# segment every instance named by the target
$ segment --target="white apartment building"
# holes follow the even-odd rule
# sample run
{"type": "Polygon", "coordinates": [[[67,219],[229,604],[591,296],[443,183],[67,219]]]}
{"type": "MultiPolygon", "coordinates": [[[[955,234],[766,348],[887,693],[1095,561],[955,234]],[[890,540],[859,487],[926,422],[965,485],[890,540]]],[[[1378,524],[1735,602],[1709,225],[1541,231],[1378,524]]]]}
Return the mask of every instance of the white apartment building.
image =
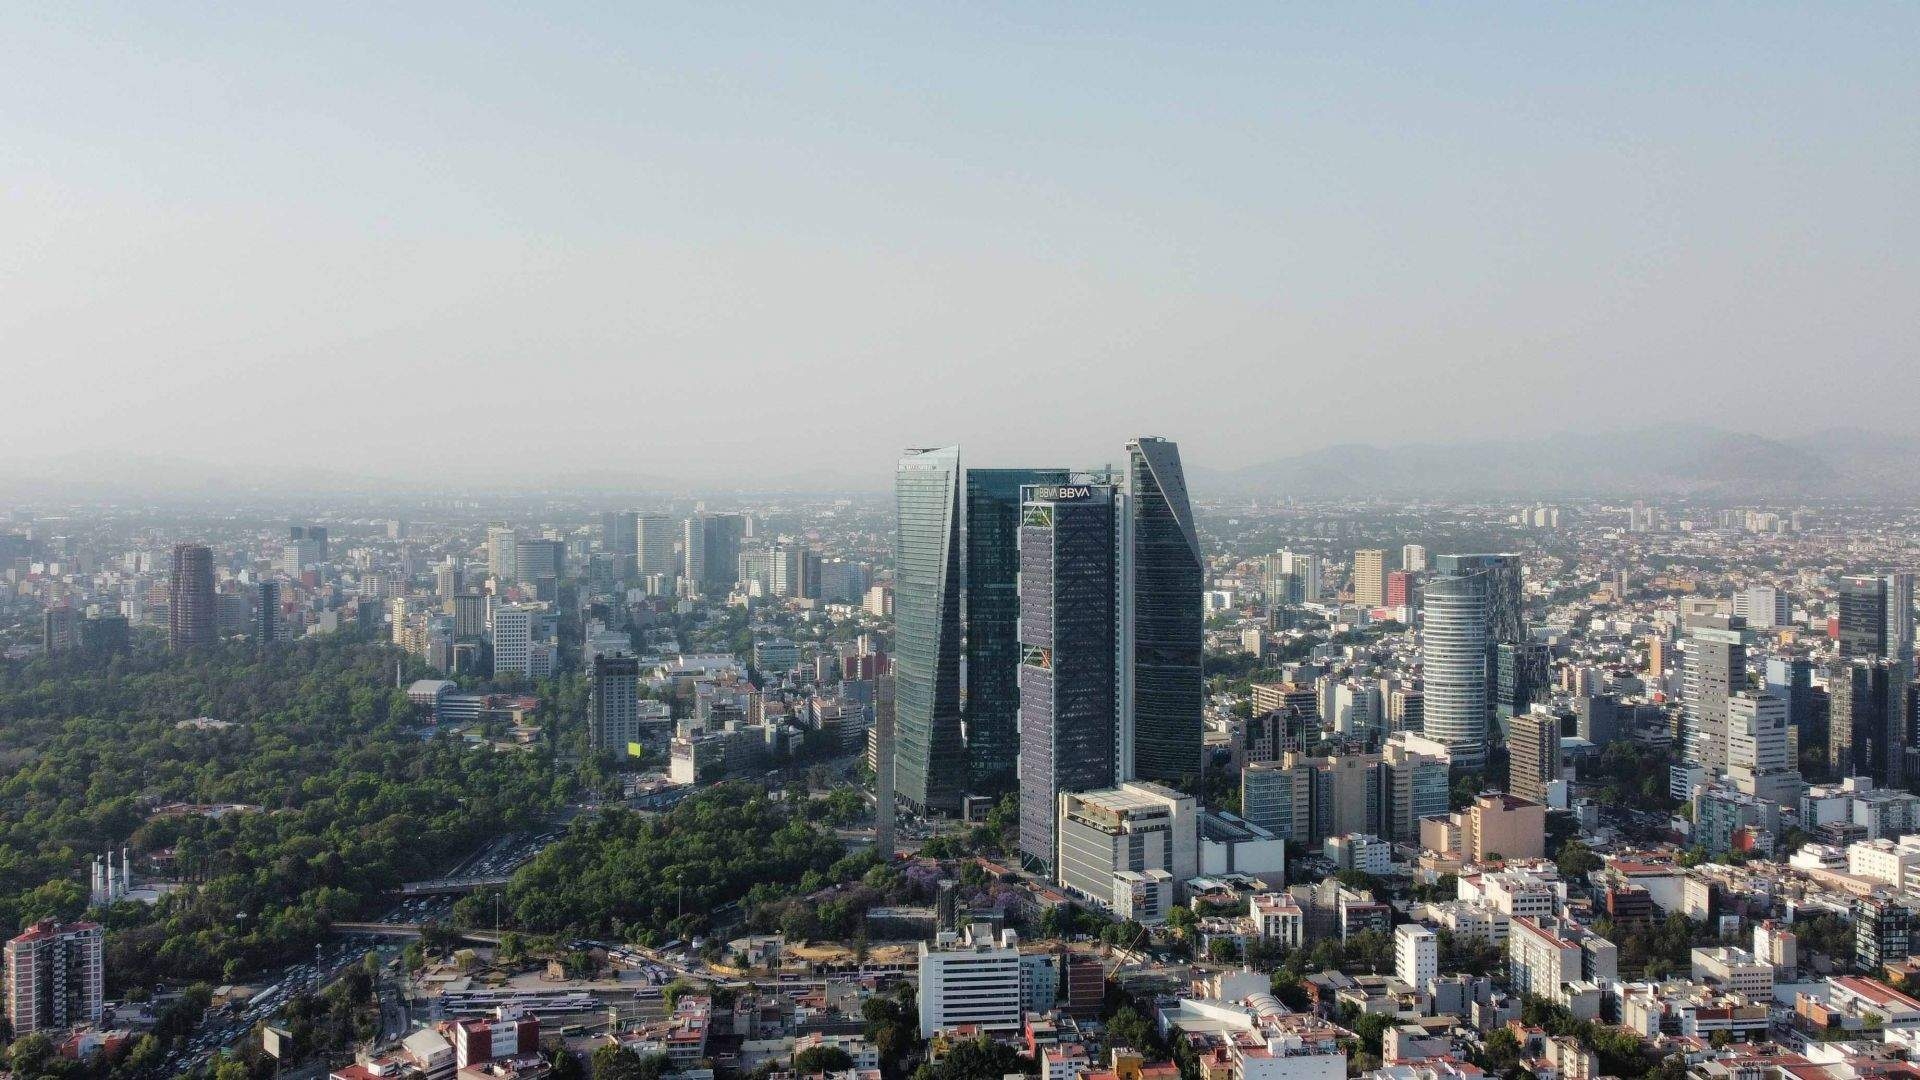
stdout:
{"type": "Polygon", "coordinates": [[[1426,988],[1438,975],[1438,938],[1433,931],[1423,926],[1409,923],[1396,926],[1394,934],[1395,956],[1395,974],[1398,979],[1417,989],[1426,988]]]}
{"type": "Polygon", "coordinates": [[[1290,894],[1283,893],[1252,894],[1249,898],[1248,918],[1256,935],[1266,942],[1280,944],[1290,948],[1298,948],[1304,943],[1304,911],[1290,894]]]}
{"type": "Polygon", "coordinates": [[[508,674],[532,675],[532,640],[536,609],[523,605],[504,605],[493,610],[492,643],[493,674],[496,678],[508,674]]]}
{"type": "Polygon", "coordinates": [[[1884,882],[1901,892],[1920,892],[1920,834],[1910,834],[1894,840],[1884,838],[1859,841],[1847,846],[1847,873],[1884,882]]]}
{"type": "Polygon", "coordinates": [[[1481,875],[1480,893],[1487,908],[1514,918],[1524,917],[1533,919],[1552,918],[1558,911],[1559,894],[1551,882],[1519,871],[1481,875]]]}
{"type": "Polygon", "coordinates": [[[1742,693],[1730,694],[1727,704],[1728,730],[1728,774],[1737,791],[1787,806],[1796,806],[1804,789],[1804,785],[1788,750],[1788,703],[1784,698],[1769,694],[1742,693]]]}
{"type": "Polygon", "coordinates": [[[1771,1000],[1775,979],[1774,966],[1758,959],[1746,950],[1732,947],[1696,948],[1691,951],[1691,978],[1696,982],[1712,982],[1723,988],[1763,1002],[1771,1000]]]}
{"type": "Polygon", "coordinates": [[[1536,994],[1569,1007],[1579,1019],[1597,1018],[1600,1002],[1600,984],[1618,982],[1616,945],[1574,923],[1562,920],[1515,917],[1508,942],[1510,986],[1516,994],[1536,994]]]}
{"type": "Polygon", "coordinates": [[[989,925],[977,922],[960,933],[942,932],[931,945],[923,941],[919,946],[919,1018],[922,1037],[960,1025],[976,1025],[990,1033],[1011,1033],[1021,1030],[1021,956],[1015,931],[1003,931],[996,943],[989,925]]]}

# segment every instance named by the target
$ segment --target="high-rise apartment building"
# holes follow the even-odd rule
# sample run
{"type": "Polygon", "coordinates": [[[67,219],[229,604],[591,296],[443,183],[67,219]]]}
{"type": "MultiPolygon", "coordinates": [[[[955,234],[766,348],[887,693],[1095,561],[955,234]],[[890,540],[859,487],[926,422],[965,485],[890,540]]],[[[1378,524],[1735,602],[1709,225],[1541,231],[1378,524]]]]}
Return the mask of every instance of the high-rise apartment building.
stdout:
{"type": "Polygon", "coordinates": [[[1787,625],[1791,622],[1790,601],[1786,593],[1772,586],[1753,586],[1734,593],[1732,605],[1733,614],[1745,619],[1749,627],[1757,629],[1770,629],[1787,625]]]}
{"type": "Polygon", "coordinates": [[[1728,702],[1728,774],[1737,791],[1796,808],[1804,786],[1789,750],[1788,704],[1785,699],[1767,693],[1755,694],[1742,691],[1730,696],[1728,702]]]}
{"type": "Polygon", "coordinates": [[[1412,572],[1404,570],[1395,570],[1387,572],[1385,590],[1385,606],[1392,608],[1406,607],[1411,605],[1414,593],[1412,572]]]}
{"type": "Polygon", "coordinates": [[[1122,777],[1182,783],[1199,772],[1204,688],[1202,673],[1205,569],[1176,443],[1159,438],[1141,437],[1127,443],[1126,512],[1123,521],[1120,661],[1123,674],[1120,708],[1123,769],[1130,746],[1131,771],[1122,777]]]}
{"type": "Polygon", "coordinates": [[[512,528],[504,526],[490,526],[487,531],[487,549],[488,571],[491,576],[502,581],[513,581],[518,579],[518,546],[517,535],[512,528]]]}
{"type": "Polygon", "coordinates": [[[1396,978],[1414,988],[1423,990],[1438,978],[1438,939],[1434,931],[1418,924],[1408,923],[1396,927],[1394,933],[1396,978]]]}
{"type": "MultiPolygon", "coordinates": [[[[969,468],[964,471],[963,578],[962,612],[965,684],[963,721],[971,793],[994,796],[1015,789],[1020,760],[1021,687],[1020,583],[1023,488],[1030,485],[1051,486],[1066,484],[1070,475],[1066,469],[969,468]]],[[[1108,593],[1113,593],[1112,551],[1100,561],[1106,569],[1108,593]]],[[[1110,622],[1107,650],[1113,652],[1114,641],[1110,622]]],[[[1112,517],[1112,498],[1108,495],[1106,515],[1112,517]]],[[[1110,525],[1108,547],[1113,543],[1110,525]]]]}
{"type": "Polygon", "coordinates": [[[1023,856],[1048,868],[1055,866],[1059,798],[1064,793],[1111,788],[1117,774],[1115,562],[1116,504],[1112,487],[1100,484],[1055,484],[1024,486],[1018,537],[1018,677],[1020,846],[1023,856]]]}
{"type": "Polygon", "coordinates": [[[921,811],[957,813],[966,779],[966,761],[960,710],[961,600],[960,468],[958,447],[911,449],[900,460],[896,478],[896,518],[894,606],[896,643],[893,665],[896,689],[895,783],[897,795],[921,811]]]}
{"type": "Polygon", "coordinates": [[[706,514],[697,514],[682,521],[682,554],[681,577],[698,593],[708,593],[706,585],[709,576],[706,564],[707,545],[705,540],[706,514]]]}
{"type": "Polygon", "coordinates": [[[1548,803],[1548,787],[1561,777],[1561,719],[1545,707],[1536,706],[1528,712],[1512,717],[1509,737],[1510,763],[1509,791],[1515,795],[1544,805],[1548,803]]]}
{"type": "Polygon", "coordinates": [[[531,674],[531,662],[533,627],[537,609],[523,605],[504,605],[493,610],[491,619],[493,674],[496,678],[510,674],[526,676],[531,674]]]}
{"type": "Polygon", "coordinates": [[[1701,765],[1711,775],[1724,771],[1728,763],[1727,704],[1730,695],[1745,686],[1747,633],[1744,620],[1734,615],[1696,615],[1687,621],[1682,710],[1684,760],[1701,765]]]}
{"type": "Polygon", "coordinates": [[[209,646],[217,641],[217,615],[211,549],[201,544],[179,543],[172,548],[172,565],[169,583],[169,642],[171,650],[178,651],[209,646]]]}
{"type": "Polygon", "coordinates": [[[1016,1034],[1022,1026],[1020,960],[1017,934],[1007,929],[996,940],[988,923],[970,924],[960,932],[941,931],[932,943],[919,944],[918,993],[919,1020],[922,1037],[930,1037],[940,1031],[963,1026],[1002,1037],[1016,1034]]]}
{"type": "Polygon", "coordinates": [[[1385,581],[1386,567],[1386,551],[1382,549],[1360,549],[1353,552],[1352,569],[1352,587],[1354,604],[1363,608],[1378,608],[1386,605],[1385,581]]]}
{"type": "Polygon", "coordinates": [[[594,751],[625,757],[640,739],[638,680],[639,668],[637,659],[633,656],[614,653],[595,656],[593,660],[589,707],[589,738],[594,751]]]}
{"type": "Polygon", "coordinates": [[[1402,568],[1410,573],[1420,573],[1428,569],[1428,555],[1427,550],[1424,546],[1416,544],[1409,544],[1402,547],[1402,568]]]}
{"type": "Polygon", "coordinates": [[[60,924],[44,919],[6,943],[4,952],[6,1009],[14,1038],[38,1032],[59,1032],[84,1023],[98,1024],[102,1018],[104,995],[104,934],[100,925],[88,922],[60,924]]]}
{"type": "Polygon", "coordinates": [[[675,558],[675,546],[682,528],[666,512],[644,511],[636,514],[636,567],[639,575],[661,574],[666,576],[669,584],[679,571],[675,558]]]}

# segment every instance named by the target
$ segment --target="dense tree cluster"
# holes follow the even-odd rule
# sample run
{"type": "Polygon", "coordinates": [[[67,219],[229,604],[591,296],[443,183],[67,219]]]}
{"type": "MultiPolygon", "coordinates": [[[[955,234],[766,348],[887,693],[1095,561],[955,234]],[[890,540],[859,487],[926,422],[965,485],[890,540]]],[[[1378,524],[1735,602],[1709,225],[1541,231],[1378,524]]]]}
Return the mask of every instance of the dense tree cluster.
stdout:
{"type": "Polygon", "coordinates": [[[870,856],[848,856],[834,833],[786,810],[761,788],[730,782],[690,797],[665,815],[652,816],[614,808],[582,821],[515,875],[505,894],[513,925],[534,931],[602,935],[638,941],[662,934],[691,935],[710,925],[714,911],[737,902],[764,903],[861,876],[871,865],[870,856]]]}
{"type": "Polygon", "coordinates": [[[528,829],[571,794],[571,780],[555,776],[543,757],[470,749],[452,738],[422,739],[404,693],[392,688],[396,651],[381,644],[330,636],[268,650],[231,645],[189,662],[147,650],[103,661],[76,657],[0,667],[0,899],[0,926],[19,926],[41,917],[75,918],[87,907],[86,868],[93,852],[130,845],[143,858],[172,854],[172,873],[190,884],[154,906],[126,901],[98,914],[108,928],[108,970],[117,990],[193,980],[232,981],[259,966],[300,956],[335,921],[369,913],[374,898],[502,830],[528,829]],[[259,808],[219,814],[156,812],[172,804],[237,804],[259,808]],[[212,727],[179,726],[197,716],[220,722],[212,727]]]}

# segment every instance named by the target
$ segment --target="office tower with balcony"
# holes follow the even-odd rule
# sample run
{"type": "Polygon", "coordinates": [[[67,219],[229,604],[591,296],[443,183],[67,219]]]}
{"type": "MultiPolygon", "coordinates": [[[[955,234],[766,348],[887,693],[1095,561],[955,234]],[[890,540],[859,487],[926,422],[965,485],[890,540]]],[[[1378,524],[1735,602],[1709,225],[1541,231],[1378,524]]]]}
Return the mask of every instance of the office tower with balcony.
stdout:
{"type": "Polygon", "coordinates": [[[1745,686],[1747,633],[1744,619],[1727,615],[1695,615],[1687,621],[1682,694],[1683,760],[1702,766],[1710,776],[1724,771],[1728,763],[1728,699],[1745,686]]]}
{"type": "Polygon", "coordinates": [[[589,735],[591,745],[595,751],[625,758],[640,741],[640,730],[638,684],[639,667],[637,659],[630,655],[611,653],[593,657],[589,704],[589,735]]]}
{"type": "Polygon", "coordinates": [[[961,476],[959,447],[909,449],[900,460],[896,476],[896,512],[894,608],[896,640],[893,669],[896,703],[895,736],[895,785],[897,796],[922,812],[958,813],[967,776],[960,703],[961,629],[961,476]]]}
{"type": "Polygon", "coordinates": [[[60,924],[44,919],[7,942],[4,949],[6,1010],[14,1039],[40,1032],[61,1032],[82,1024],[98,1024],[102,1021],[104,998],[104,933],[100,925],[88,922],[60,924]]]}
{"type": "Polygon", "coordinates": [[[1104,484],[1070,483],[1025,486],[1018,528],[1018,664],[1020,848],[1028,860],[1050,869],[1057,865],[1057,823],[1060,795],[1112,787],[1117,773],[1116,690],[1116,502],[1112,488],[1104,484]]]}
{"type": "Polygon", "coordinates": [[[277,580],[266,580],[258,583],[253,638],[257,644],[269,644],[281,637],[281,586],[277,580]]]}
{"type": "Polygon", "coordinates": [[[217,613],[211,550],[202,544],[180,543],[173,546],[171,574],[169,582],[169,645],[176,652],[213,645],[217,639],[217,613]]]}
{"type": "Polygon", "coordinates": [[[1508,790],[1512,794],[1546,806],[1549,786],[1561,778],[1561,721],[1559,716],[1544,708],[1536,708],[1512,717],[1509,741],[1510,759],[1510,775],[1508,790]]]}
{"type": "Polygon", "coordinates": [[[675,557],[676,546],[682,528],[666,512],[644,511],[636,514],[636,567],[639,575],[661,574],[667,577],[669,584],[679,571],[675,557]]]}
{"type": "MultiPolygon", "coordinates": [[[[1022,496],[1023,487],[1061,485],[1070,478],[1066,469],[968,468],[964,472],[962,623],[965,687],[963,717],[971,794],[998,795],[1016,789],[1020,763],[1021,679],[1020,598],[1022,496]]],[[[1108,588],[1112,588],[1112,553],[1103,562],[1109,569],[1108,588]]]]}
{"type": "Polygon", "coordinates": [[[1199,773],[1204,685],[1202,674],[1205,570],[1177,445],[1161,438],[1139,437],[1129,442],[1121,532],[1121,665],[1120,740],[1122,769],[1132,768],[1120,778],[1185,783],[1199,773]]]}
{"type": "Polygon", "coordinates": [[[1386,564],[1386,551],[1382,549],[1360,549],[1353,552],[1352,571],[1353,602],[1361,608],[1378,608],[1386,605],[1385,582],[1386,564]]]}

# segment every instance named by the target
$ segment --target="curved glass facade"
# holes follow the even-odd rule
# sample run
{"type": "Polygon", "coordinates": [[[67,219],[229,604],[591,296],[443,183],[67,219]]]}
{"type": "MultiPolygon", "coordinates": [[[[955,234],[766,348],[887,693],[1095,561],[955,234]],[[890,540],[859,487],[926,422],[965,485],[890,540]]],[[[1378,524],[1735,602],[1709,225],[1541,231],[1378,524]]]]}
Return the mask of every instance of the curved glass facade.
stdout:
{"type": "Polygon", "coordinates": [[[896,695],[895,772],[896,794],[923,812],[959,813],[966,776],[966,759],[960,715],[960,617],[959,452],[957,447],[910,451],[900,460],[896,480],[897,526],[895,545],[895,654],[893,662],[896,695]]]}
{"type": "Polygon", "coordinates": [[[1441,556],[1436,562],[1436,572],[1422,590],[1422,666],[1424,701],[1423,735],[1446,744],[1456,767],[1477,768],[1485,764],[1488,719],[1489,595],[1490,576],[1482,565],[1463,561],[1472,557],[1441,556]]]}

